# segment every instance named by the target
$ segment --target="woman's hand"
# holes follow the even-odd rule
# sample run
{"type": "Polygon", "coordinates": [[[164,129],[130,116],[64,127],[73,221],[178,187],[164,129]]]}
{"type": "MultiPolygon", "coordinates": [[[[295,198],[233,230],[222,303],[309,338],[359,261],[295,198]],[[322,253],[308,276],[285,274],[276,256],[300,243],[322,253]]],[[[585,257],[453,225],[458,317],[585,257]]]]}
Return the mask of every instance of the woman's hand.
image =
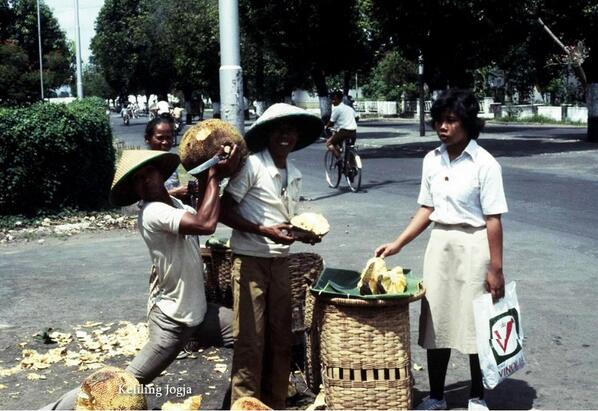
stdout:
{"type": "Polygon", "coordinates": [[[390,243],[387,243],[380,246],[376,249],[374,255],[377,257],[386,258],[384,257],[391,256],[397,254],[400,250],[399,246],[394,242],[390,243]]]}
{"type": "Polygon", "coordinates": [[[504,276],[502,268],[494,268],[490,267],[486,274],[485,289],[486,287],[487,292],[491,293],[492,297],[494,303],[504,296],[505,290],[505,285],[504,276]]]}

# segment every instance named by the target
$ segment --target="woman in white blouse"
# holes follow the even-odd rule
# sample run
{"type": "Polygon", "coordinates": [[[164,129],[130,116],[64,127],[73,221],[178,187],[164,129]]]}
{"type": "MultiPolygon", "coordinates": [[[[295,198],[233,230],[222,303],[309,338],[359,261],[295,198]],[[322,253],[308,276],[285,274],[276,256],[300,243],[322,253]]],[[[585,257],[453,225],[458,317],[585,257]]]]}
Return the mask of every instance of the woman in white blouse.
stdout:
{"type": "Polygon", "coordinates": [[[424,157],[419,201],[420,207],[411,221],[395,241],[379,246],[375,252],[376,256],[386,257],[396,254],[434,222],[424,260],[423,276],[426,293],[420,316],[419,343],[427,351],[430,394],[417,409],[447,409],[447,404],[444,395],[444,386],[451,348],[469,355],[471,375],[470,408],[487,408],[483,398],[484,392],[476,345],[472,300],[484,292],[490,292],[495,301],[504,295],[504,278],[502,268],[502,252],[503,248],[501,215],[507,211],[500,166],[493,156],[476,143],[484,122],[476,117],[480,109],[477,100],[471,91],[450,89],[442,93],[431,108],[432,122],[442,144],[424,157]]]}

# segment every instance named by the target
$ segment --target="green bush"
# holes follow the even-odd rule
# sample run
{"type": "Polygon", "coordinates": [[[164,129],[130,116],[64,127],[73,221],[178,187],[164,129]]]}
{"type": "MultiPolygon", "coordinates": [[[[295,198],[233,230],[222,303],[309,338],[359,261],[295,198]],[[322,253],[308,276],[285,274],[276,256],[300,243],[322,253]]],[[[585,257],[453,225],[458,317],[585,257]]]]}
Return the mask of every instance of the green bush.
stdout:
{"type": "Polygon", "coordinates": [[[0,214],[34,214],[42,210],[59,210],[65,207],[84,209],[100,208],[106,205],[111,182],[114,173],[115,153],[112,141],[112,132],[102,99],[89,98],[68,104],[39,103],[25,108],[0,108],[0,198],[0,214]]]}

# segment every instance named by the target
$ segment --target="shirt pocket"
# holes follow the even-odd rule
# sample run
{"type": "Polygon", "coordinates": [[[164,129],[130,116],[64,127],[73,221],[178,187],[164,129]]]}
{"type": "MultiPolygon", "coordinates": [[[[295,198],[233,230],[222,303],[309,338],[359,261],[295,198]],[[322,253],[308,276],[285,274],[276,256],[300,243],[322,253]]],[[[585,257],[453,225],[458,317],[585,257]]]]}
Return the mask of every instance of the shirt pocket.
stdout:
{"type": "Polygon", "coordinates": [[[460,205],[466,209],[471,210],[480,209],[480,182],[476,174],[473,176],[462,176],[457,180],[452,188],[452,194],[454,198],[460,205]]]}

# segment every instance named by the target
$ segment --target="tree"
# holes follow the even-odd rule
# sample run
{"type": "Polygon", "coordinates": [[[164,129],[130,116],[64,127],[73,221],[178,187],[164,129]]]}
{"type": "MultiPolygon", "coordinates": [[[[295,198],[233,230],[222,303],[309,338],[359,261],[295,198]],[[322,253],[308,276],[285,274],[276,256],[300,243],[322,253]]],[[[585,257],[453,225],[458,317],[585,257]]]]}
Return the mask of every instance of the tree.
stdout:
{"type": "Polygon", "coordinates": [[[416,92],[417,82],[417,69],[415,63],[406,59],[398,50],[386,52],[372,71],[367,82],[363,87],[363,91],[366,96],[378,99],[391,100],[399,101],[404,92],[409,98],[414,96],[416,92]]]}
{"type": "Polygon", "coordinates": [[[595,0],[574,0],[563,2],[552,0],[539,0],[537,4],[536,15],[539,25],[553,33],[551,37],[555,41],[552,49],[565,55],[564,63],[573,64],[582,84],[586,84],[586,95],[588,111],[588,132],[587,136],[589,141],[598,142],[598,35],[598,5],[595,0]]]}
{"type": "MultiPolygon", "coordinates": [[[[264,0],[246,0],[241,3],[242,24],[249,41],[256,45],[255,56],[260,70],[266,69],[266,62],[282,62],[286,72],[281,83],[287,97],[293,88],[304,86],[307,80],[311,79],[321,99],[321,110],[324,116],[329,109],[327,76],[357,70],[367,61],[368,50],[366,32],[360,29],[360,3],[356,0],[343,1],[339,0],[292,0],[284,2],[268,2],[264,0]]],[[[260,83],[265,76],[259,72],[255,72],[256,89],[260,89],[260,83]]]]}
{"type": "MultiPolygon", "coordinates": [[[[35,0],[1,0],[0,5],[0,74],[0,101],[4,104],[16,104],[35,101],[40,98],[39,58],[38,43],[37,10],[35,0]]],[[[71,57],[65,37],[51,11],[45,4],[41,3],[40,9],[44,86],[44,94],[48,95],[50,90],[67,83],[73,74],[70,64],[71,57]]]]}
{"type": "Polygon", "coordinates": [[[83,87],[86,96],[96,96],[104,99],[108,99],[114,96],[114,91],[106,81],[102,69],[93,63],[89,63],[83,67],[83,87]]]}
{"type": "Polygon", "coordinates": [[[106,81],[122,100],[126,100],[126,96],[130,93],[139,91],[138,84],[143,73],[143,63],[141,59],[141,54],[144,48],[141,43],[145,36],[143,30],[139,28],[137,19],[141,12],[140,0],[106,0],[96,20],[95,27],[96,34],[92,40],[91,47],[94,58],[104,74],[106,81]]]}

